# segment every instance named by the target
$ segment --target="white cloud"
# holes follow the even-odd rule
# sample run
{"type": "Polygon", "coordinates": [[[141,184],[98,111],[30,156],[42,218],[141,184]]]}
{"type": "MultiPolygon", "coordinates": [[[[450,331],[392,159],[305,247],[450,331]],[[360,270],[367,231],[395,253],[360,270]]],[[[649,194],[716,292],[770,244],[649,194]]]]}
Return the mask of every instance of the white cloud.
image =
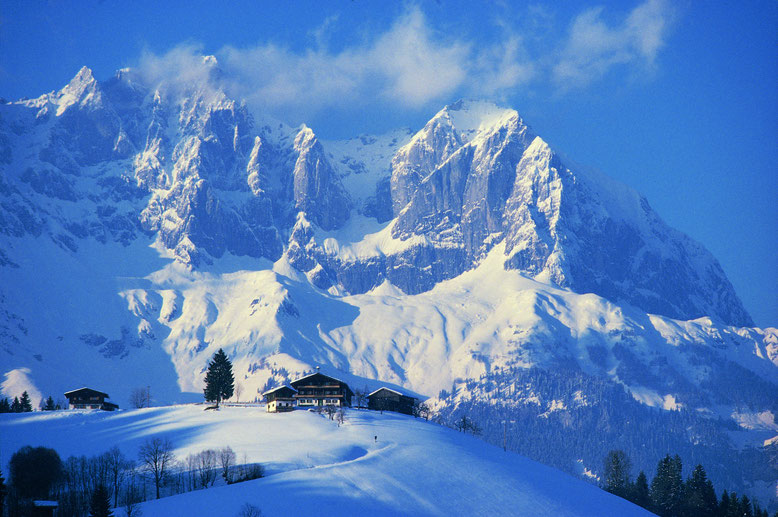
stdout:
{"type": "MultiPolygon", "coordinates": [[[[226,46],[216,53],[223,71],[224,85],[232,96],[245,99],[252,106],[279,115],[285,120],[304,120],[330,109],[358,109],[363,106],[381,104],[397,110],[416,109],[451,101],[458,97],[502,97],[536,85],[545,88],[550,81],[563,89],[586,86],[617,65],[651,67],[664,43],[670,18],[670,10],[663,0],[648,0],[630,12],[620,24],[611,27],[603,20],[603,8],[588,9],[574,18],[568,33],[554,39],[547,26],[554,17],[536,5],[531,14],[534,22],[519,29],[516,23],[504,21],[495,24],[497,36],[488,43],[459,35],[438,32],[419,8],[410,8],[385,31],[336,51],[329,49],[328,41],[341,28],[337,17],[326,18],[319,28],[308,33],[313,44],[304,51],[269,43],[243,48],[226,46]],[[549,43],[530,55],[523,41],[536,41],[541,37],[549,43]]],[[[139,70],[149,83],[169,82],[183,84],[213,79],[214,68],[203,60],[201,46],[189,44],[177,47],[161,56],[145,52],[140,61],[139,70]]]]}
{"type": "Polygon", "coordinates": [[[648,0],[632,10],[623,22],[617,26],[610,26],[602,20],[603,7],[598,7],[587,10],[575,18],[570,28],[567,40],[552,70],[552,76],[556,83],[564,89],[585,86],[599,79],[616,65],[635,65],[649,70],[653,68],[657,54],[663,45],[673,17],[673,11],[665,0],[648,0]]]}

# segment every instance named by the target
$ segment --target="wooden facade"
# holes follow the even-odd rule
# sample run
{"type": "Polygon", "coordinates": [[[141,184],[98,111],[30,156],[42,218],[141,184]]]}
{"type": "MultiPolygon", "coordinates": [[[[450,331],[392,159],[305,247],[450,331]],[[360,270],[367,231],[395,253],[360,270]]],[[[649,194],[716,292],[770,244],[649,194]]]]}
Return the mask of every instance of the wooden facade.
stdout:
{"type": "Polygon", "coordinates": [[[339,406],[351,406],[352,391],[346,383],[337,379],[327,376],[319,372],[316,372],[296,380],[291,383],[292,387],[298,392],[294,396],[298,407],[339,406]]]}
{"type": "Polygon", "coordinates": [[[298,391],[288,386],[282,386],[267,391],[263,394],[267,403],[267,412],[279,412],[292,411],[295,407],[296,400],[295,397],[298,391]]]}
{"type": "Polygon", "coordinates": [[[412,415],[413,409],[417,402],[415,398],[403,394],[394,390],[384,387],[368,394],[368,408],[372,410],[382,410],[397,412],[412,415]]]}
{"type": "Polygon", "coordinates": [[[116,410],[119,406],[113,403],[106,401],[106,399],[110,398],[108,394],[89,388],[86,387],[70,391],[64,394],[68,401],[68,409],[100,409],[110,411],[116,410]]]}

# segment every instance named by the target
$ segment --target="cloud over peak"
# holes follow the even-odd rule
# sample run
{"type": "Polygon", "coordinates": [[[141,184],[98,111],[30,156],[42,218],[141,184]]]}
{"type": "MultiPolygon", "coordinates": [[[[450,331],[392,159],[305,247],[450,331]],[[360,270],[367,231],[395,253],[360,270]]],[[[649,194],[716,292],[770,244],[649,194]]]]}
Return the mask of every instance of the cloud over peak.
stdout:
{"type": "MultiPolygon", "coordinates": [[[[304,119],[328,109],[356,108],[379,103],[391,108],[416,110],[461,96],[499,98],[533,87],[553,84],[561,91],[586,87],[617,67],[629,69],[651,69],[666,39],[673,13],[664,0],[647,0],[629,12],[620,23],[610,25],[604,21],[604,8],[591,8],[575,16],[566,32],[549,30],[552,19],[546,14],[544,23],[519,28],[504,21],[495,24],[494,39],[439,30],[418,6],[407,9],[382,32],[333,50],[326,44],[328,33],[343,29],[337,17],[328,17],[312,35],[313,44],[300,50],[270,42],[248,47],[226,46],[216,52],[226,81],[224,85],[232,95],[245,99],[254,108],[267,110],[286,119],[304,119]],[[544,45],[532,55],[523,42],[543,37],[544,45]]],[[[202,47],[185,43],[162,55],[144,53],[138,67],[143,77],[152,82],[200,81],[210,78],[209,64],[202,61],[202,47]]]]}

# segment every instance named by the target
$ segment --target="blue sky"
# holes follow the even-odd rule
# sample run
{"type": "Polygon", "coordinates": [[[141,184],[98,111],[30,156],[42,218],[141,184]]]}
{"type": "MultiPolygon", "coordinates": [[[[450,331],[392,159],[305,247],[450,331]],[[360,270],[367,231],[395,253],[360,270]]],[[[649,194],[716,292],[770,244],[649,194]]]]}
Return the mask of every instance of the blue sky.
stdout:
{"type": "Polygon", "coordinates": [[[489,2],[455,1],[385,2],[360,0],[324,2],[152,2],[148,1],[44,2],[6,0],[0,13],[0,98],[32,97],[64,86],[83,64],[92,68],[98,80],[107,78],[117,69],[132,65],[152,76],[187,76],[201,54],[214,54],[231,79],[232,94],[245,98],[254,109],[266,111],[294,125],[304,121],[326,139],[404,127],[419,128],[441,107],[462,97],[491,99],[518,110],[542,137],[578,164],[601,171],[639,190],[667,222],[701,242],[716,255],[758,326],[778,326],[778,3],[771,0],[738,3],[648,0],[600,2],[489,2]]]}

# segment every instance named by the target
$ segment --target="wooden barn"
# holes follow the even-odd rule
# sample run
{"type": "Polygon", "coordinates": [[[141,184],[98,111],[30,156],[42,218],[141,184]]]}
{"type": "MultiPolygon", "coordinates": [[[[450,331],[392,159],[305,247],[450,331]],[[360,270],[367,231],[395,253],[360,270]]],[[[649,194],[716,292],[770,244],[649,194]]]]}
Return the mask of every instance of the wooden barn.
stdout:
{"type": "Polygon", "coordinates": [[[113,411],[120,407],[116,404],[106,401],[106,399],[110,398],[108,394],[90,388],[84,387],[79,389],[70,391],[64,394],[68,401],[68,409],[100,409],[108,411],[113,411]]]}
{"type": "Polygon", "coordinates": [[[397,412],[412,415],[413,409],[417,402],[415,398],[403,394],[397,391],[384,387],[382,387],[368,395],[368,408],[372,410],[382,410],[397,412]]]}
{"type": "Polygon", "coordinates": [[[288,386],[282,386],[267,391],[263,393],[267,403],[267,412],[281,412],[292,411],[295,407],[295,394],[297,394],[296,390],[288,386]]]}
{"type": "Polygon", "coordinates": [[[346,383],[318,372],[316,372],[296,380],[291,383],[292,387],[298,392],[294,395],[298,406],[303,407],[330,406],[351,406],[352,391],[346,383]]]}

